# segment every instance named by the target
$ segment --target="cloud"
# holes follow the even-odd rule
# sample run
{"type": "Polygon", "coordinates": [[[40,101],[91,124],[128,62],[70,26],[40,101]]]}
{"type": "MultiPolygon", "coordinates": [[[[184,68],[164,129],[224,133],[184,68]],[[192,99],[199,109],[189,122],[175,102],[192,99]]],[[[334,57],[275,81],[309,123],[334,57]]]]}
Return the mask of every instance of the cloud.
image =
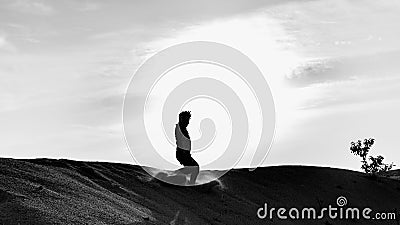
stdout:
{"type": "Polygon", "coordinates": [[[296,37],[298,50],[308,56],[333,57],[375,53],[381,51],[387,51],[395,49],[400,49],[398,38],[400,34],[398,27],[400,5],[398,1],[394,0],[389,0],[384,2],[369,0],[363,2],[342,0],[329,0],[325,1],[308,1],[292,3],[281,5],[269,10],[274,17],[280,19],[288,32],[296,37]]]}
{"type": "Polygon", "coordinates": [[[300,85],[304,85],[312,83],[318,83],[328,78],[324,76],[328,71],[333,69],[332,64],[333,59],[312,59],[302,63],[292,70],[291,73],[287,74],[286,78],[293,84],[300,85]]]}
{"type": "Polygon", "coordinates": [[[0,50],[3,50],[9,52],[14,52],[16,51],[16,47],[7,40],[5,36],[1,36],[0,34],[0,50]]]}
{"type": "Polygon", "coordinates": [[[321,84],[340,81],[351,81],[356,78],[361,81],[364,79],[370,79],[392,77],[399,77],[398,71],[400,70],[400,66],[398,63],[398,59],[400,56],[400,50],[392,50],[394,51],[381,52],[370,54],[363,54],[352,56],[348,56],[325,58],[319,58],[307,60],[305,61],[296,68],[286,77],[286,81],[291,85],[295,87],[303,87],[323,83],[321,84]]]}
{"type": "Polygon", "coordinates": [[[40,1],[28,0],[14,0],[16,1],[12,1],[12,2],[9,6],[10,9],[13,10],[23,13],[27,13],[31,14],[47,16],[47,15],[51,15],[55,13],[55,11],[53,7],[40,1]]]}
{"type": "Polygon", "coordinates": [[[87,12],[100,10],[103,6],[102,4],[95,2],[83,2],[85,3],[79,2],[79,5],[78,10],[82,12],[87,12]]]}
{"type": "Polygon", "coordinates": [[[372,78],[354,78],[350,80],[313,84],[303,89],[305,91],[314,92],[315,97],[306,102],[302,108],[302,109],[306,109],[351,110],[361,107],[374,105],[374,104],[386,102],[389,104],[395,102],[394,104],[398,104],[399,100],[398,96],[400,96],[400,77],[392,76],[394,77],[372,78]]]}

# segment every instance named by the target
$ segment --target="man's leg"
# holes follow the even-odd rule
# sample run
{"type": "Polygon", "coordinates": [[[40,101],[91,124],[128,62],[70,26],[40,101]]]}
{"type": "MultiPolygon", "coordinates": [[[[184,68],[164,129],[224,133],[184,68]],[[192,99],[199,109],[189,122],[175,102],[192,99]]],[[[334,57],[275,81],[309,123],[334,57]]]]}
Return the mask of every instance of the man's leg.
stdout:
{"type": "Polygon", "coordinates": [[[190,179],[189,184],[195,184],[197,177],[199,173],[199,166],[197,162],[190,156],[190,161],[191,175],[190,179]]]}
{"type": "Polygon", "coordinates": [[[195,182],[199,173],[199,166],[197,162],[191,157],[190,153],[188,154],[184,154],[187,152],[178,152],[177,150],[177,154],[176,157],[178,160],[184,167],[175,171],[177,173],[187,174],[191,174],[190,180],[189,183],[191,184],[195,184],[195,182]]]}
{"type": "Polygon", "coordinates": [[[179,169],[175,171],[175,174],[183,174],[185,175],[190,174],[190,179],[189,184],[195,184],[195,182],[199,173],[199,166],[184,166],[184,167],[179,169]]]}
{"type": "Polygon", "coordinates": [[[199,166],[190,166],[191,170],[191,175],[190,179],[189,184],[195,184],[197,177],[199,173],[199,166]]]}
{"type": "Polygon", "coordinates": [[[191,161],[189,161],[185,150],[183,150],[177,149],[176,154],[176,159],[178,160],[180,164],[184,166],[184,167],[174,171],[176,172],[174,173],[179,174],[184,174],[186,175],[191,173],[191,172],[190,168],[186,167],[189,163],[191,161]]]}
{"type": "Polygon", "coordinates": [[[186,166],[184,166],[184,167],[177,170],[175,171],[178,175],[179,173],[182,174],[190,174],[191,172],[191,168],[186,166]]]}

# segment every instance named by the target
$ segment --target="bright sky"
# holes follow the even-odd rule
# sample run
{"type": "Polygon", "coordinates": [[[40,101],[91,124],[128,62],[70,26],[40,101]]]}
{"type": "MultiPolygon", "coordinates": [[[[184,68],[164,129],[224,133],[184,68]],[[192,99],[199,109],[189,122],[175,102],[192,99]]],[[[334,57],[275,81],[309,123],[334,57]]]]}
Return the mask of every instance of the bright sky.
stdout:
{"type": "Polygon", "coordinates": [[[123,162],[129,163],[133,162],[124,140],[122,125],[122,104],[125,90],[133,73],[143,61],[156,52],[174,44],[196,40],[214,41],[234,47],[249,56],[263,72],[270,85],[276,105],[277,117],[276,137],[265,165],[300,164],[359,169],[359,159],[349,153],[350,141],[372,137],[377,140],[371,154],[382,154],[387,162],[399,163],[400,152],[396,149],[397,145],[400,109],[400,23],[400,2],[395,0],[379,1],[370,0],[360,1],[331,0],[321,1],[253,1],[240,0],[220,1],[121,1],[117,3],[109,1],[76,1],[2,0],[0,7],[0,156],[20,158],[44,157],[123,162]]]}

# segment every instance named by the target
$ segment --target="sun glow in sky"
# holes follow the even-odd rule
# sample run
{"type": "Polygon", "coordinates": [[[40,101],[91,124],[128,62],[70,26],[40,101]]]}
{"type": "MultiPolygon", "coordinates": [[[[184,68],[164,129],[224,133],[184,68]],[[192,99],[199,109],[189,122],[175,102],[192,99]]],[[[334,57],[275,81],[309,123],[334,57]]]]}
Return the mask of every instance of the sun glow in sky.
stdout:
{"type": "Polygon", "coordinates": [[[172,1],[166,2],[146,1],[142,2],[122,1],[117,4],[104,1],[64,1],[18,0],[0,2],[0,150],[0,156],[22,158],[43,157],[109,161],[132,163],[123,135],[122,124],[122,103],[125,90],[133,73],[143,61],[158,51],[179,43],[197,40],[215,41],[235,48],[247,55],[262,71],[271,88],[276,106],[277,120],[275,141],[264,165],[296,164],[328,166],[355,169],[359,169],[359,159],[349,153],[349,142],[359,139],[373,137],[377,140],[371,154],[383,154],[388,162],[400,159],[399,152],[395,149],[398,135],[400,108],[400,42],[400,5],[398,1],[348,1],[344,0],[312,1],[250,1],[239,0],[214,2],[210,1],[172,1]]]}

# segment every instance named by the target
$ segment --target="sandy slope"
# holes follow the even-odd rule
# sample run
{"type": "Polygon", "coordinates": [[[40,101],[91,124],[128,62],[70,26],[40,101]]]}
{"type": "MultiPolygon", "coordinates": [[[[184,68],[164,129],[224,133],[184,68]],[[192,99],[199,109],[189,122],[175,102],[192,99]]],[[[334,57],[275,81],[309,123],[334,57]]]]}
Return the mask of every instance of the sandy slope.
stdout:
{"type": "Polygon", "coordinates": [[[382,221],[372,220],[368,221],[358,220],[333,220],[326,218],[319,220],[280,220],[276,218],[272,221],[267,219],[261,220],[256,215],[256,210],[267,202],[270,207],[314,207],[318,209],[330,205],[336,206],[337,196],[345,196],[348,200],[348,206],[371,207],[376,211],[389,212],[400,209],[400,180],[386,178],[372,179],[361,173],[345,170],[315,167],[288,166],[260,168],[252,172],[245,169],[232,170],[221,178],[222,189],[205,190],[201,188],[181,187],[165,185],[153,179],[138,166],[99,162],[83,162],[67,160],[38,159],[34,160],[17,160],[0,158],[0,223],[7,224],[174,224],[343,224],[400,224],[397,220],[382,221]]]}

